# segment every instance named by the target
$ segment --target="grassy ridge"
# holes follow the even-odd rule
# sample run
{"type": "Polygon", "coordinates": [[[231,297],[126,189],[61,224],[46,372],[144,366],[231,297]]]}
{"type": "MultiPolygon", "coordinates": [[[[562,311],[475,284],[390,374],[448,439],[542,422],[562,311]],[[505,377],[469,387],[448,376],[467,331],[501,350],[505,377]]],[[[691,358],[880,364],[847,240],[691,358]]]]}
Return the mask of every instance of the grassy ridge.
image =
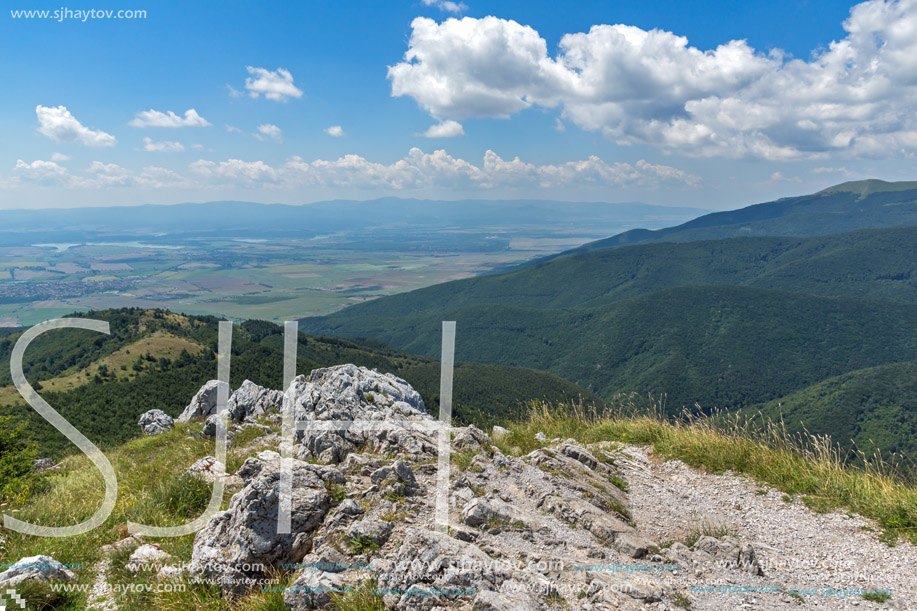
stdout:
{"type": "MultiPolygon", "coordinates": [[[[185,475],[182,471],[196,460],[213,452],[213,441],[190,435],[200,424],[179,423],[173,430],[155,437],[144,437],[111,449],[106,453],[117,475],[119,487],[117,503],[112,513],[103,525],[83,535],[57,538],[32,537],[11,531],[4,531],[5,545],[0,551],[1,562],[14,563],[23,557],[46,554],[67,565],[76,565],[76,584],[92,584],[95,578],[94,566],[102,557],[100,547],[127,536],[127,521],[158,526],[175,526],[197,518],[207,506],[211,493],[211,485],[196,477],[185,475]]],[[[43,491],[23,505],[4,510],[22,520],[47,526],[66,526],[88,519],[101,504],[104,494],[104,484],[98,471],[83,454],[64,458],[60,470],[47,475],[43,491]]],[[[233,604],[213,586],[190,586],[187,592],[162,592],[124,591],[118,602],[120,608],[169,609],[248,610],[282,608],[282,593],[257,593],[233,604]]],[[[33,608],[85,609],[85,592],[54,593],[47,585],[35,584],[19,590],[33,608]]],[[[113,556],[109,583],[132,584],[156,584],[155,574],[132,574],[124,568],[131,550],[113,556]]],[[[190,560],[194,534],[181,537],[148,538],[183,563],[190,560]]],[[[237,466],[256,451],[240,449],[229,451],[228,462],[237,466]]],[[[222,509],[227,508],[230,494],[225,494],[222,509]]]]}
{"type": "Polygon", "coordinates": [[[731,211],[718,212],[702,216],[677,226],[654,231],[639,229],[587,244],[571,252],[608,249],[636,243],[665,241],[674,242],[685,242],[743,236],[809,236],[833,234],[868,228],[917,226],[917,182],[889,182],[873,179],[843,183],[811,195],[784,198],[731,211]]]}
{"type": "Polygon", "coordinates": [[[674,422],[661,416],[660,410],[647,410],[634,404],[633,397],[626,397],[608,411],[587,410],[581,406],[552,406],[543,403],[534,405],[529,418],[509,426],[510,434],[496,443],[506,452],[520,453],[530,451],[541,445],[533,438],[537,432],[544,432],[548,438],[573,438],[585,443],[611,441],[651,445],[654,451],[668,459],[679,459],[690,465],[719,473],[727,471],[748,475],[758,482],[770,485],[790,495],[800,495],[807,506],[818,511],[845,509],[875,520],[889,543],[901,536],[917,543],[917,491],[912,471],[902,471],[883,462],[879,458],[860,455],[853,461],[826,436],[791,435],[780,423],[769,422],[757,431],[738,424],[736,420],[702,418],[687,422],[674,422]]]}

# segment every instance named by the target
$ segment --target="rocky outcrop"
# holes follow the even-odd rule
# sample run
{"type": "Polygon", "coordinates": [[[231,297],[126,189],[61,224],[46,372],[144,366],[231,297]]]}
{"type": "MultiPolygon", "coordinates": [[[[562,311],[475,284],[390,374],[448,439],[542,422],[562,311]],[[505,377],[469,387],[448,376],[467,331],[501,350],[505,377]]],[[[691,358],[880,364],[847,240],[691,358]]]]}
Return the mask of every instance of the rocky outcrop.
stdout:
{"type": "Polygon", "coordinates": [[[172,429],[175,421],[163,411],[158,409],[154,409],[148,411],[141,415],[138,424],[145,434],[152,436],[166,432],[172,429]]]}
{"type": "Polygon", "coordinates": [[[428,607],[430,602],[443,604],[468,602],[470,593],[484,589],[497,590],[501,582],[511,576],[509,572],[475,544],[458,540],[446,534],[424,529],[409,528],[406,533],[404,541],[395,552],[391,560],[379,560],[374,565],[380,590],[391,592],[384,597],[387,606],[410,609],[428,607]]]}
{"type": "Polygon", "coordinates": [[[330,498],[325,486],[326,481],[344,481],[343,475],[338,472],[299,461],[293,461],[293,484],[291,514],[291,534],[277,533],[280,495],[280,455],[267,451],[247,460],[238,472],[244,483],[242,490],[233,496],[228,509],[213,516],[195,538],[189,572],[196,577],[219,585],[230,591],[244,590],[250,579],[260,577],[273,566],[288,563],[298,563],[311,548],[311,535],[321,524],[330,506],[330,498]]]}
{"type": "MultiPolygon", "coordinates": [[[[623,475],[607,447],[587,447],[572,440],[542,440],[540,448],[524,456],[505,455],[495,446],[510,433],[496,428],[492,437],[473,426],[451,428],[451,449],[455,454],[448,486],[448,531],[442,531],[435,522],[438,472],[436,421],[427,413],[421,398],[403,379],[350,365],[321,369],[295,379],[280,399],[306,427],[295,435],[293,469],[292,533],[277,533],[281,458],[276,451],[263,451],[248,459],[235,475],[226,475],[223,465],[208,456],[190,469],[206,477],[236,478],[241,489],[232,496],[227,510],[214,515],[195,538],[189,578],[216,583],[229,593],[239,593],[278,568],[300,565],[283,597],[290,609],[319,609],[353,589],[373,587],[389,609],[641,609],[658,602],[670,608],[672,590],[643,576],[577,568],[593,566],[678,563],[695,571],[709,564],[748,578],[761,577],[755,550],[742,539],[699,539],[692,548],[676,543],[661,551],[633,519],[623,475]],[[336,421],[335,430],[321,430],[319,422],[336,421]]],[[[279,423],[278,395],[248,382],[234,393],[231,432],[257,426],[266,439],[280,441],[269,428],[252,420],[269,414],[279,423]]],[[[206,406],[206,386],[196,397],[196,405],[206,406]]],[[[207,417],[204,406],[191,411],[207,417]]]]}
{"type": "Polygon", "coordinates": [[[158,572],[163,567],[164,563],[171,559],[171,555],[166,552],[158,544],[144,544],[137,548],[131,555],[128,562],[125,567],[129,571],[134,573],[142,571],[154,571],[158,572]]]}
{"type": "Polygon", "coordinates": [[[229,417],[236,422],[258,418],[272,412],[277,412],[282,405],[283,397],[283,392],[264,388],[246,379],[239,388],[230,396],[227,406],[229,417]]]}
{"type": "Polygon", "coordinates": [[[218,395],[220,384],[219,380],[210,380],[198,391],[177,419],[178,422],[186,422],[195,419],[204,418],[216,412],[218,395]]]}
{"type": "Polygon", "coordinates": [[[44,555],[38,555],[21,559],[0,574],[0,587],[13,587],[25,581],[47,582],[52,581],[73,581],[76,577],[74,573],[52,557],[44,555]]]}
{"type": "Polygon", "coordinates": [[[284,395],[284,401],[291,403],[295,419],[300,422],[335,421],[349,423],[367,424],[378,423],[385,425],[377,430],[358,430],[356,426],[343,425],[341,430],[329,431],[306,427],[296,433],[298,456],[303,459],[335,464],[344,461],[348,453],[358,448],[369,447],[373,453],[402,452],[415,457],[435,454],[436,446],[432,437],[413,428],[410,421],[423,420],[432,423],[433,419],[427,414],[421,396],[403,380],[390,374],[385,374],[352,365],[334,367],[314,370],[309,376],[298,376],[284,395]]]}
{"type": "Polygon", "coordinates": [[[242,486],[243,482],[239,475],[226,473],[225,465],[212,456],[207,456],[198,460],[186,469],[186,474],[197,476],[209,483],[220,480],[226,485],[230,487],[242,486]]]}

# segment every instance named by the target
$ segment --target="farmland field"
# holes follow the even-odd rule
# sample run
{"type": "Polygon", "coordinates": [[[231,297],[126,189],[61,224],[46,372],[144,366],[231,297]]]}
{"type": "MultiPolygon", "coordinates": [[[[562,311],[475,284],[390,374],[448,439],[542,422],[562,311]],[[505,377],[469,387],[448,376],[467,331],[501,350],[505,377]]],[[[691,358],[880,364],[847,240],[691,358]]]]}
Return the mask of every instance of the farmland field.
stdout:
{"type": "Polygon", "coordinates": [[[637,204],[557,203],[537,200],[448,202],[390,199],[364,202],[340,201],[291,206],[228,202],[123,208],[92,208],[7,212],[0,230],[0,326],[28,326],[75,311],[127,307],[160,308],[191,314],[211,314],[236,319],[258,318],[276,322],[331,313],[349,305],[397,293],[511,267],[637,226],[658,227],[695,217],[697,210],[637,204]]]}
{"type": "Polygon", "coordinates": [[[343,240],[254,242],[221,240],[177,240],[176,248],[148,248],[134,244],[116,245],[47,245],[0,249],[0,323],[4,326],[31,325],[67,312],[117,307],[160,307],[185,313],[221,315],[236,319],[255,318],[279,321],[329,313],[351,304],[454,279],[465,278],[556,251],[559,246],[572,246],[588,240],[590,236],[569,236],[562,239],[525,239],[499,249],[475,251],[448,248],[450,240],[446,238],[443,251],[369,251],[364,244],[351,250],[343,240]],[[9,256],[11,250],[28,259],[9,256]]]}

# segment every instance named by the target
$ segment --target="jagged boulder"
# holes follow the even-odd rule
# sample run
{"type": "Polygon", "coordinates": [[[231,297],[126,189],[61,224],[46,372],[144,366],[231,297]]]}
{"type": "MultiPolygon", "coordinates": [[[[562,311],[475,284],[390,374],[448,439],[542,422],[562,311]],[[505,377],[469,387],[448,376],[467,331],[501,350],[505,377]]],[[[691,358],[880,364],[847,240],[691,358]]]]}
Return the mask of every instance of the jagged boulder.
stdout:
{"type": "Polygon", "coordinates": [[[129,571],[134,573],[142,571],[159,571],[163,566],[172,556],[163,550],[159,545],[153,544],[144,544],[137,548],[131,555],[125,568],[129,571]]]}
{"type": "Polygon", "coordinates": [[[146,412],[141,415],[138,424],[145,434],[152,436],[167,432],[173,428],[174,422],[173,418],[160,409],[154,409],[146,412]]]}
{"type": "Polygon", "coordinates": [[[297,456],[305,460],[315,460],[328,464],[336,464],[344,461],[349,453],[362,446],[369,445],[375,453],[384,453],[390,451],[405,452],[413,456],[436,454],[436,446],[430,432],[415,430],[410,421],[422,421],[432,424],[434,420],[426,412],[421,396],[405,381],[390,374],[384,374],[354,365],[343,365],[315,370],[308,375],[295,378],[283,397],[285,409],[289,403],[297,422],[322,421],[385,423],[376,430],[358,430],[356,426],[342,425],[342,430],[322,430],[308,426],[296,432],[297,456]]]}
{"type": "Polygon", "coordinates": [[[453,429],[452,449],[455,451],[470,450],[485,450],[489,449],[491,445],[491,441],[486,433],[473,425],[457,428],[453,429]]]}
{"type": "Polygon", "coordinates": [[[482,498],[474,498],[463,507],[462,515],[464,523],[470,526],[475,527],[482,526],[495,518],[496,512],[488,501],[482,498]]]}
{"type": "Polygon", "coordinates": [[[509,430],[499,425],[493,426],[491,435],[494,440],[500,440],[504,438],[509,434],[509,430]]]}
{"type": "Polygon", "coordinates": [[[207,456],[198,460],[186,469],[187,474],[197,475],[207,482],[213,482],[220,478],[226,484],[231,486],[243,484],[240,476],[227,474],[225,465],[212,456],[207,456]]]}
{"type": "Polygon", "coordinates": [[[22,558],[0,574],[0,587],[13,587],[25,581],[38,581],[42,582],[57,581],[73,581],[76,577],[74,573],[52,557],[44,555],[22,558]]]}
{"type": "Polygon", "coordinates": [[[384,598],[387,607],[410,609],[437,606],[449,606],[459,603],[467,604],[469,598],[456,592],[465,591],[498,590],[499,584],[510,576],[499,564],[495,564],[487,554],[474,544],[458,540],[444,533],[422,529],[409,528],[406,532],[405,539],[392,560],[374,560],[371,571],[376,575],[379,588],[391,592],[408,592],[412,589],[430,592],[430,596],[388,594],[384,598]]]}
{"type": "Polygon", "coordinates": [[[347,530],[347,538],[355,546],[360,547],[383,546],[388,539],[393,529],[392,523],[386,521],[369,519],[365,519],[354,523],[347,530]]]}
{"type": "Polygon", "coordinates": [[[215,413],[206,417],[204,425],[201,431],[201,436],[208,438],[213,438],[216,436],[220,418],[225,417],[215,413]]]}
{"type": "Polygon", "coordinates": [[[308,571],[329,572],[334,573],[341,572],[350,568],[352,564],[342,552],[329,545],[323,545],[313,549],[310,553],[303,558],[301,564],[304,571],[308,571]]]}
{"type": "Polygon", "coordinates": [[[236,422],[254,419],[271,412],[279,411],[283,401],[283,392],[262,387],[246,379],[242,384],[229,398],[227,410],[231,419],[236,422]]]}
{"type": "Polygon", "coordinates": [[[406,404],[411,412],[426,413],[422,397],[406,381],[391,374],[382,374],[377,371],[347,364],[334,367],[315,369],[309,375],[306,381],[319,387],[324,395],[336,404],[353,406],[366,405],[390,406],[396,409],[406,409],[401,404],[406,404]]]}
{"type": "Polygon", "coordinates": [[[221,383],[217,380],[210,380],[198,391],[177,419],[178,422],[185,422],[194,419],[206,417],[216,412],[218,393],[221,383]]]}
{"type": "Polygon", "coordinates": [[[719,539],[711,536],[701,536],[690,549],[695,560],[712,558],[722,566],[760,576],[764,574],[754,549],[750,544],[743,544],[735,538],[728,536],[719,539]]]}
{"type": "Polygon", "coordinates": [[[317,609],[323,608],[329,603],[333,592],[342,592],[350,585],[346,579],[338,573],[310,570],[305,570],[284,592],[283,599],[286,606],[294,611],[317,609]]]}
{"type": "Polygon", "coordinates": [[[275,452],[265,451],[245,462],[238,472],[244,483],[243,488],[232,497],[228,509],[213,516],[195,538],[189,572],[196,578],[217,584],[226,591],[236,592],[245,588],[247,579],[260,576],[272,566],[299,562],[310,549],[312,534],[321,524],[330,507],[330,498],[325,486],[325,481],[344,481],[343,475],[331,468],[293,460],[291,534],[278,533],[278,510],[280,502],[280,456],[275,452]]]}

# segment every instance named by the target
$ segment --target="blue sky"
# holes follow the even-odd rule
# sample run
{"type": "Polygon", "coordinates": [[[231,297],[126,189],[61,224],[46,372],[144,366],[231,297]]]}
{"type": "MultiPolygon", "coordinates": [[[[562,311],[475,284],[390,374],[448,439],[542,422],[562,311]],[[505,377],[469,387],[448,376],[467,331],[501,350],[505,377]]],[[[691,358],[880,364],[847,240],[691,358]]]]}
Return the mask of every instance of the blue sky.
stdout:
{"type": "Polygon", "coordinates": [[[917,1],[871,0],[860,5],[841,2],[577,2],[561,9],[553,2],[419,0],[415,2],[160,2],[128,0],[71,5],[33,0],[11,0],[1,15],[0,57],[6,78],[0,100],[0,208],[181,202],[227,199],[298,203],[334,198],[414,197],[551,198],[570,200],[638,201],[728,209],[869,176],[892,180],[915,179],[917,139],[917,1]],[[143,19],[14,18],[10,10],[146,10],[143,19]]]}

